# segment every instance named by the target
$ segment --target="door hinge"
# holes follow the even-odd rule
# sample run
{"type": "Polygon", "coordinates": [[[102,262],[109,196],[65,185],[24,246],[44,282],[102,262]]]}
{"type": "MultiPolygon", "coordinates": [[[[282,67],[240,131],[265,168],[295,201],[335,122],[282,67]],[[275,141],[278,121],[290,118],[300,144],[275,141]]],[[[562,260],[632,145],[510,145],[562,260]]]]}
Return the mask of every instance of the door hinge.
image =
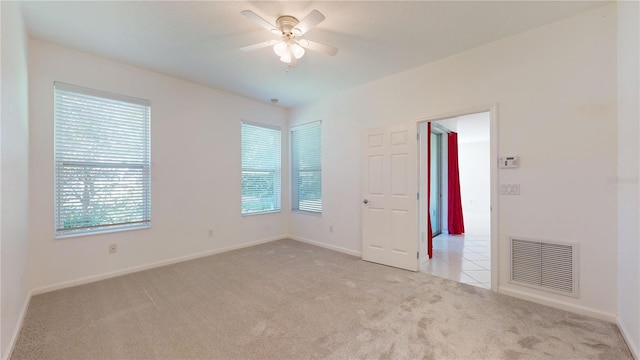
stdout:
{"type": "Polygon", "coordinates": [[[416,135],[416,140],[419,141],[420,139],[420,135],[418,132],[416,135]]]}
{"type": "Polygon", "coordinates": [[[419,259],[419,252],[417,252],[417,259],[419,259]]]}
{"type": "Polygon", "coordinates": [[[419,192],[417,194],[417,200],[419,200],[420,199],[419,192]]]}

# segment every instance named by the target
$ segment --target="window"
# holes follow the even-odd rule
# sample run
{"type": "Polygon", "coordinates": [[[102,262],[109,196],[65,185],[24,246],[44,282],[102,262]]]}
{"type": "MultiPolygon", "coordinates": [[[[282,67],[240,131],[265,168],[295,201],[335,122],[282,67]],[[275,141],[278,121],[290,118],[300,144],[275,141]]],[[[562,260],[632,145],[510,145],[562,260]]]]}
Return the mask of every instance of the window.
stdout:
{"type": "Polygon", "coordinates": [[[241,130],[242,154],[242,215],[281,211],[281,130],[277,128],[243,122],[241,130]]]}
{"type": "Polygon", "coordinates": [[[54,147],[55,165],[55,214],[56,236],[63,236],[150,227],[150,105],[148,101],[56,82],[54,86],[55,96],[55,143],[54,147]]]}
{"type": "Polygon", "coordinates": [[[293,210],[321,213],[322,209],[321,164],[321,121],[315,122],[295,127],[291,130],[291,152],[292,156],[291,160],[292,176],[292,196],[293,210]]]}

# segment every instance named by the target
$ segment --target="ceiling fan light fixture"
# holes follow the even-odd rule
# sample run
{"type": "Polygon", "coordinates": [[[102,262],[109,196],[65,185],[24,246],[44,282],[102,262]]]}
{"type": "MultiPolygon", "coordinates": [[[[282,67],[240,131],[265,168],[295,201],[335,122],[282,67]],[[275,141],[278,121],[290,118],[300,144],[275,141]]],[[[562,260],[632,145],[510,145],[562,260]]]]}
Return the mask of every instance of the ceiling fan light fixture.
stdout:
{"type": "Polygon", "coordinates": [[[285,63],[290,64],[292,61],[292,57],[290,52],[288,52],[280,57],[280,61],[285,63]]]}
{"type": "Polygon", "coordinates": [[[296,66],[297,60],[303,57],[308,49],[326,54],[332,56],[336,55],[338,49],[332,46],[327,45],[298,38],[312,29],[325,20],[325,16],[317,10],[312,11],[300,21],[296,17],[289,15],[284,15],[277,18],[275,25],[250,10],[242,10],[241,14],[267,30],[280,37],[280,40],[271,40],[247,46],[242,47],[241,50],[248,51],[272,46],[275,53],[283,63],[288,64],[288,69],[296,66]]]}
{"type": "Polygon", "coordinates": [[[305,50],[301,46],[297,44],[294,44],[290,46],[290,47],[294,57],[297,59],[299,59],[305,54],[305,50]]]}
{"type": "Polygon", "coordinates": [[[280,61],[289,64],[292,62],[293,58],[300,59],[305,53],[305,49],[299,45],[295,43],[285,42],[286,41],[281,41],[276,43],[273,47],[274,52],[280,57],[280,61]]]}
{"type": "Polygon", "coordinates": [[[285,55],[288,51],[288,43],[287,45],[284,41],[280,41],[274,45],[273,49],[276,54],[281,57],[285,55]]]}

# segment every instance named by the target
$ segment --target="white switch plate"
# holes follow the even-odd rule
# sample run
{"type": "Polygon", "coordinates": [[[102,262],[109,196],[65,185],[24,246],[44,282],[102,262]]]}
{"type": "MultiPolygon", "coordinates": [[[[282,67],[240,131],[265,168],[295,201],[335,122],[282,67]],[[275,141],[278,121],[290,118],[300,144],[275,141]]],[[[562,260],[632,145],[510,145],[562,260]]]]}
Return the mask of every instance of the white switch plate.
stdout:
{"type": "Polygon", "coordinates": [[[503,195],[520,195],[520,184],[504,184],[500,185],[500,194],[503,195]]]}

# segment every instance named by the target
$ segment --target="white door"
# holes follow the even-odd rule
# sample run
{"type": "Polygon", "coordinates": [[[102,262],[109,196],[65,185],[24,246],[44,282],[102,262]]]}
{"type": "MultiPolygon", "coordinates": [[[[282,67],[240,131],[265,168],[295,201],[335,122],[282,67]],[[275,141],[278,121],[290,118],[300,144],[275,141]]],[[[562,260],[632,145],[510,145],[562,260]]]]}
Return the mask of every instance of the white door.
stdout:
{"type": "Polygon", "coordinates": [[[363,260],[414,271],[418,271],[418,241],[417,158],[417,132],[415,122],[386,128],[366,130],[364,142],[365,147],[363,197],[363,227],[362,231],[363,247],[363,260]]]}

